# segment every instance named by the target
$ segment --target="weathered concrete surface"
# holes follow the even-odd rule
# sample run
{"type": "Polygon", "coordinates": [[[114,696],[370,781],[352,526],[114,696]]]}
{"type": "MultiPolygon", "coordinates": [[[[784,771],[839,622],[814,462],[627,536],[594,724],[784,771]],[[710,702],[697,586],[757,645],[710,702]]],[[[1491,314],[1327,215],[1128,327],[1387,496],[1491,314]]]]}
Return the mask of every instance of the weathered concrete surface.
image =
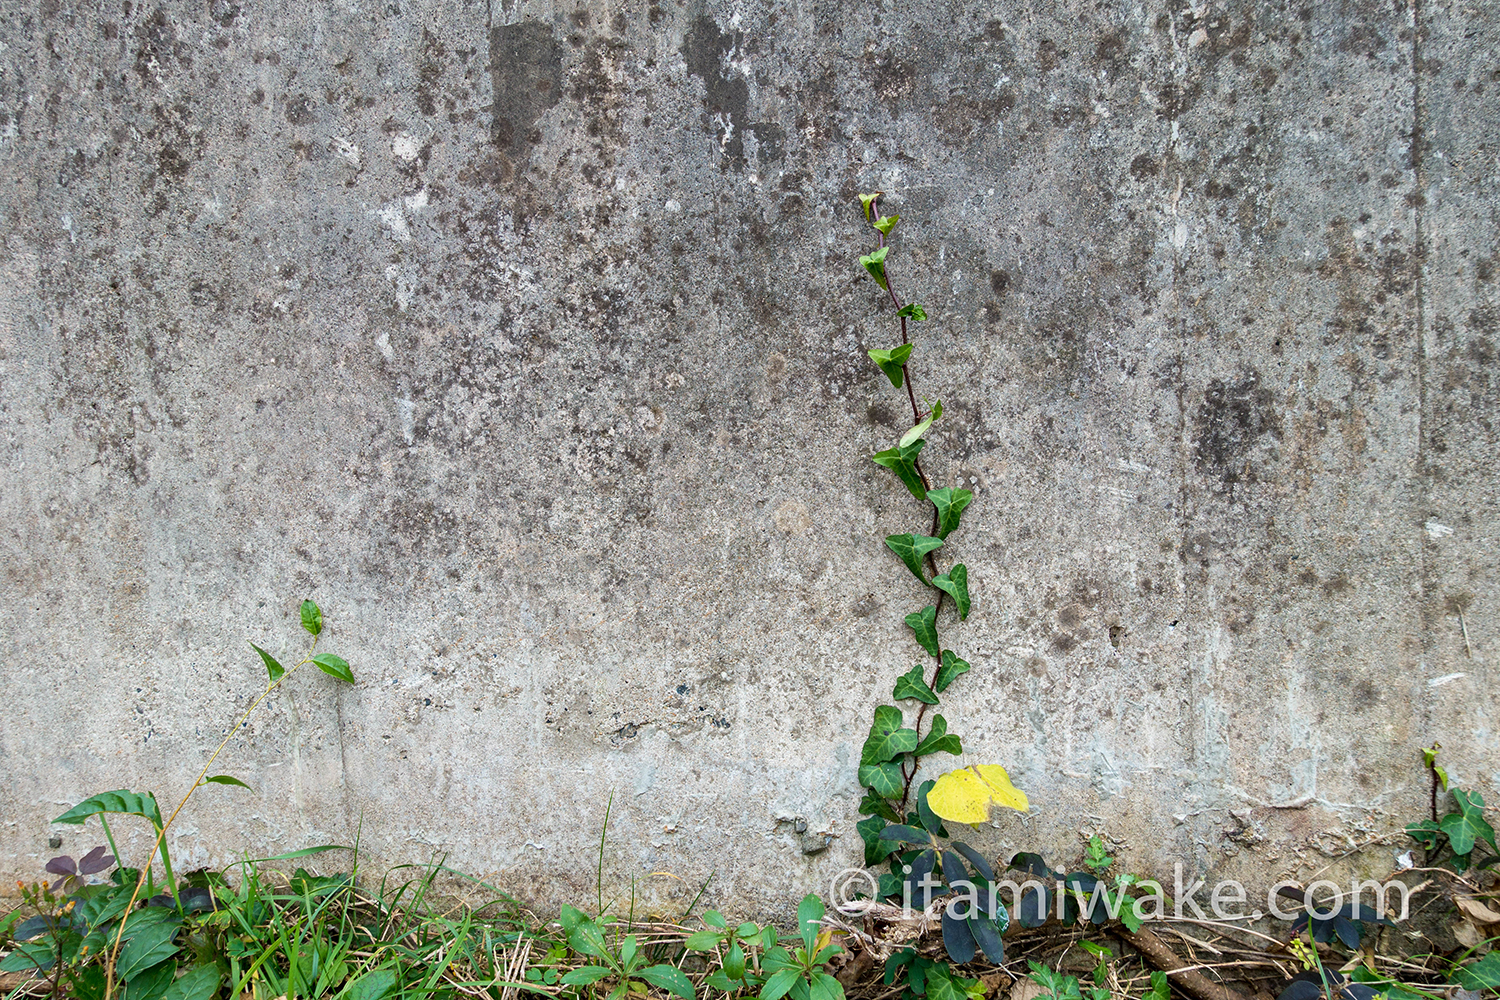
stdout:
{"type": "MultiPolygon", "coordinates": [[[[923,602],[879,538],[920,525],[920,511],[866,456],[900,434],[904,406],[861,351],[894,343],[892,317],[854,261],[866,243],[854,193],[882,187],[901,214],[890,271],[929,312],[913,371],[952,415],[931,438],[929,469],[978,493],[952,549],[971,569],[977,613],[945,634],[976,668],[949,691],[944,711],[975,761],[1007,763],[1037,810],[997,824],[987,846],[1074,853],[1079,831],[1108,831],[1135,869],[1239,875],[1254,885],[1324,867],[1328,852],[1421,815],[1418,746],[1440,739],[1455,779],[1498,802],[1496,497],[1500,29],[1484,5],[1362,3],[903,5],[556,6],[521,3],[2,2],[0,67],[3,641],[6,717],[0,736],[0,870],[29,877],[49,855],[47,820],[90,792],[124,786],[178,795],[263,677],[246,639],[297,656],[296,602],[316,598],[360,683],[347,691],[309,673],[268,704],[222,765],[256,789],[202,791],[172,839],[183,868],[355,836],[374,864],[446,858],[542,903],[589,897],[606,799],[615,795],[606,870],[657,906],[681,905],[714,872],[707,898],[741,910],[778,910],[857,858],[855,765],[871,709],[916,656],[901,617],[923,602]],[[838,835],[831,851],[804,858],[786,817],[838,835]]],[[[1382,847],[1353,862],[1374,871],[1390,862],[1382,847]]],[[[66,828],[65,849],[98,839],[66,828]]]]}

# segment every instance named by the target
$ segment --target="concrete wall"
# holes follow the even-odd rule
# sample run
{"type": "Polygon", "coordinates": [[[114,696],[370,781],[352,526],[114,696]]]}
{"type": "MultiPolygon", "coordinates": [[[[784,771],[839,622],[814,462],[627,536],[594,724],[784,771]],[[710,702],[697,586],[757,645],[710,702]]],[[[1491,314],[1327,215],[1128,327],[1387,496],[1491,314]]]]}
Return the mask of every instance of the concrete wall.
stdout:
{"type": "MultiPolygon", "coordinates": [[[[934,317],[918,331],[917,387],[947,404],[928,468],[978,494],[951,549],[969,565],[977,610],[948,640],[975,664],[944,701],[972,762],[1004,762],[1037,808],[980,836],[986,848],[1076,852],[1079,831],[1106,830],[1134,868],[1238,874],[1254,884],[1323,867],[1327,853],[1421,816],[1427,791],[1416,748],[1440,739],[1455,780],[1500,802],[1500,738],[1492,695],[1497,647],[1496,504],[1500,31],[1489,4],[1382,3],[656,4],[3,0],[0,4],[0,464],[4,718],[0,734],[0,866],[6,880],[38,873],[54,831],[76,855],[100,837],[46,822],[88,793],[125,786],[177,796],[264,678],[246,639],[298,656],[297,602],[313,597],[358,686],[300,674],[231,745],[222,767],[255,787],[201,791],[172,836],[181,868],[361,836],[371,865],[446,858],[541,903],[590,898],[606,800],[615,796],[605,874],[663,910],[683,904],[715,872],[707,898],[743,912],[780,910],[857,858],[855,764],[873,706],[918,655],[901,618],[925,601],[880,538],[922,524],[919,507],[866,458],[901,433],[904,403],[861,352],[894,343],[893,317],[855,261],[867,244],[855,192],[882,187],[901,215],[890,271],[934,317]],[[838,839],[806,857],[789,817],[838,839]]],[[[1355,860],[1381,870],[1391,847],[1355,860]]]]}

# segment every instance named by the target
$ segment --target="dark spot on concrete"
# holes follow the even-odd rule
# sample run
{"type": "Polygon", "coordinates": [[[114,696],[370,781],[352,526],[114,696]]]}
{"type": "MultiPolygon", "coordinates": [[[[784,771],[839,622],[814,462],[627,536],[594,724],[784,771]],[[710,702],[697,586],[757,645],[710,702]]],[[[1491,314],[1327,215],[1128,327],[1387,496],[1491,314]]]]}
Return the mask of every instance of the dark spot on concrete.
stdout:
{"type": "Polygon", "coordinates": [[[1051,646],[1060,652],[1065,653],[1069,652],[1077,646],[1079,640],[1073,635],[1066,632],[1052,634],[1050,641],[1051,646]]]}
{"type": "Polygon", "coordinates": [[[1128,635],[1128,631],[1124,626],[1117,624],[1111,624],[1108,629],[1108,636],[1110,644],[1115,650],[1121,649],[1124,639],[1128,635]]]}
{"type": "Polygon", "coordinates": [[[210,0],[208,5],[209,15],[220,27],[229,27],[236,19],[241,11],[241,6],[228,0],[210,0]]]}
{"type": "Polygon", "coordinates": [[[1195,420],[1198,433],[1195,455],[1196,465],[1200,472],[1217,475],[1225,485],[1231,486],[1242,481],[1255,481],[1255,471],[1249,460],[1263,438],[1269,436],[1279,440],[1281,435],[1281,422],[1273,407],[1273,396],[1270,390],[1260,386],[1258,373],[1253,372],[1234,384],[1215,379],[1207,386],[1195,420]]]}
{"type": "Polygon", "coordinates": [[[295,127],[311,123],[314,119],[311,99],[305,94],[300,93],[289,98],[286,103],[284,113],[286,120],[295,127]]]}
{"type": "Polygon", "coordinates": [[[250,99],[252,104],[259,105],[263,103],[265,99],[265,91],[261,88],[257,87],[250,93],[250,99]]]}
{"type": "Polygon", "coordinates": [[[1059,51],[1055,42],[1049,39],[1045,39],[1038,45],[1037,58],[1037,64],[1040,72],[1047,73],[1057,68],[1062,58],[1066,57],[1068,53],[1059,51]]]}
{"type": "Polygon", "coordinates": [[[562,93],[562,49],[548,26],[533,21],[494,27],[490,35],[490,68],[494,98],[492,108],[492,140],[515,159],[521,159],[540,138],[534,127],[541,115],[559,101],[562,93]]]}
{"type": "Polygon", "coordinates": [[[1337,594],[1354,588],[1350,580],[1347,572],[1341,571],[1322,583],[1321,588],[1325,597],[1330,598],[1337,594]]]}
{"type": "Polygon", "coordinates": [[[785,147],[786,129],[775,123],[759,122],[750,124],[749,131],[756,137],[757,143],[756,163],[763,170],[771,164],[785,159],[785,147]]]}
{"type": "Polygon", "coordinates": [[[1130,173],[1137,180],[1143,180],[1147,177],[1158,175],[1160,167],[1156,159],[1148,154],[1142,153],[1133,158],[1130,165],[1130,173]]]}
{"type": "Polygon", "coordinates": [[[991,291],[997,300],[1003,300],[1008,296],[1011,285],[1011,276],[1003,269],[991,270],[990,279],[991,291]]]}
{"type": "Polygon", "coordinates": [[[853,605],[850,612],[856,617],[863,618],[867,617],[882,606],[881,602],[876,599],[874,593],[868,593],[853,605]]]}
{"type": "Polygon", "coordinates": [[[159,7],[152,15],[138,26],[135,33],[139,43],[134,66],[137,73],[145,83],[155,86],[164,77],[172,73],[174,62],[184,69],[191,68],[192,60],[186,45],[178,41],[176,32],[164,9],[159,7]]]}
{"type": "Polygon", "coordinates": [[[1058,614],[1058,623],[1068,629],[1074,628],[1081,622],[1083,615],[1082,609],[1076,604],[1069,604],[1060,610],[1058,614]]]}
{"type": "Polygon", "coordinates": [[[684,38],[682,51],[689,73],[703,80],[705,88],[703,125],[709,135],[722,136],[730,128],[728,140],[723,143],[721,168],[742,170],[745,165],[742,134],[746,124],[749,95],[747,81],[738,75],[731,79],[724,74],[724,60],[743,43],[741,32],[723,33],[711,17],[698,16],[684,38]]]}

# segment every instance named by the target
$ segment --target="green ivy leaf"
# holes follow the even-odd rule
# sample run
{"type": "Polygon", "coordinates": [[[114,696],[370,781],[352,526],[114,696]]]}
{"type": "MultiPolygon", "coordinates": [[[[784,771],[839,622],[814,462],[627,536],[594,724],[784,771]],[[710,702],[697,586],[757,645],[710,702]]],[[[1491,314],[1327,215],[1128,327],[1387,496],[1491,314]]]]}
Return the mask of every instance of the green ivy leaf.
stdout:
{"type": "Polygon", "coordinates": [[[856,829],[862,839],[865,849],[865,863],[867,867],[874,866],[900,848],[900,844],[881,840],[878,833],[886,827],[886,820],[879,816],[870,816],[856,823],[856,829]]]}
{"type": "Polygon", "coordinates": [[[301,623],[308,632],[315,636],[319,635],[322,629],[322,617],[321,612],[317,604],[310,600],[305,600],[300,607],[301,623]]]}
{"type": "Polygon", "coordinates": [[[926,489],[915,466],[918,454],[926,444],[925,440],[918,439],[905,446],[880,452],[871,457],[873,462],[893,470],[906,486],[913,496],[920,500],[926,495],[926,489]]]}
{"type": "Polygon", "coordinates": [[[880,231],[884,236],[889,237],[891,231],[899,220],[899,214],[891,216],[882,216],[872,223],[873,227],[880,231]]]}
{"type": "Polygon", "coordinates": [[[237,786],[248,789],[253,791],[249,785],[239,779],[226,774],[221,774],[207,777],[203,779],[205,783],[212,783],[237,786]]]}
{"type": "Polygon", "coordinates": [[[903,384],[903,375],[902,368],[907,362],[913,350],[913,344],[904,344],[890,350],[874,349],[867,351],[868,355],[887,376],[895,388],[900,388],[903,384]]]}
{"type": "Polygon", "coordinates": [[[158,805],[152,793],[138,794],[122,789],[95,795],[85,800],[52,821],[56,823],[82,824],[88,817],[103,813],[116,813],[136,815],[147,818],[159,831],[163,825],[158,805]]]}
{"type": "Polygon", "coordinates": [[[908,699],[913,699],[930,704],[937,704],[939,700],[924,680],[922,665],[918,664],[905,674],[898,677],[895,683],[892,697],[897,700],[908,699]]]}
{"type": "Polygon", "coordinates": [[[909,752],[917,747],[918,737],[914,729],[903,728],[904,718],[899,708],[883,705],[875,709],[873,725],[862,749],[861,765],[881,764],[892,760],[901,753],[909,752]]]}
{"type": "Polygon", "coordinates": [[[884,263],[889,247],[881,247],[870,254],[861,256],[859,261],[882,289],[888,289],[884,268],[884,263]]]}
{"type": "Polygon", "coordinates": [[[929,605],[919,612],[905,615],[905,623],[914,630],[916,641],[932,656],[938,656],[939,641],[935,627],[936,607],[929,605]]]}
{"type": "Polygon", "coordinates": [[[1461,789],[1454,789],[1452,793],[1459,810],[1439,819],[1439,827],[1448,837],[1454,853],[1460,855],[1469,855],[1478,839],[1495,846],[1495,832],[1483,816],[1484,799],[1477,793],[1471,793],[1461,789]]]}
{"type": "Polygon", "coordinates": [[[939,669],[934,687],[935,691],[939,693],[943,692],[957,677],[970,670],[970,663],[960,658],[950,650],[943,650],[939,669]]]}
{"type": "Polygon", "coordinates": [[[858,811],[859,815],[869,815],[880,818],[889,822],[899,822],[900,817],[885,798],[871,793],[867,792],[859,804],[858,811]]]}
{"type": "Polygon", "coordinates": [[[959,736],[947,732],[947,722],[941,714],[934,716],[932,726],[928,734],[919,744],[913,753],[917,756],[923,756],[927,754],[941,752],[957,755],[962,753],[961,741],[959,736]]]}
{"type": "Polygon", "coordinates": [[[311,661],[320,668],[326,674],[349,683],[354,683],[354,677],[348,663],[335,654],[316,654],[311,661]]]}
{"type": "Polygon", "coordinates": [[[905,533],[885,537],[885,543],[903,562],[912,573],[924,584],[929,583],[923,572],[922,561],[926,554],[939,548],[944,544],[941,539],[923,535],[905,533]]]}
{"type": "Polygon", "coordinates": [[[898,446],[905,446],[918,439],[923,438],[936,418],[930,413],[925,419],[909,428],[898,442],[898,446]]]}
{"type": "Polygon", "coordinates": [[[914,303],[909,303],[898,310],[898,316],[910,318],[916,321],[926,321],[928,317],[924,309],[921,305],[914,303]]]}
{"type": "Polygon", "coordinates": [[[873,214],[873,203],[884,193],[878,191],[871,193],[860,193],[858,196],[861,202],[867,221],[871,221],[873,214]]]}
{"type": "MultiPolygon", "coordinates": [[[[938,517],[938,538],[945,538],[953,530],[958,527],[962,513],[971,502],[974,495],[969,490],[944,487],[940,489],[928,491],[925,497],[936,506],[938,517]]],[[[942,412],[938,403],[937,412],[942,412]]]]}
{"type": "Polygon", "coordinates": [[[970,597],[967,586],[967,573],[965,564],[956,564],[948,573],[935,576],[931,584],[954,598],[961,620],[965,620],[971,606],[970,597]]]}
{"type": "Polygon", "coordinates": [[[904,783],[904,778],[898,765],[890,762],[873,765],[862,765],[858,770],[858,778],[861,785],[870,789],[878,795],[887,798],[896,798],[900,796],[904,783]]]}
{"type": "Polygon", "coordinates": [[[249,643],[259,655],[267,668],[270,683],[275,683],[284,675],[285,670],[279,662],[267,652],[253,643],[249,643]]]}
{"type": "Polygon", "coordinates": [[[1456,969],[1452,977],[1453,981],[1465,988],[1474,991],[1500,988],[1500,952],[1491,951],[1476,963],[1456,969]]]}

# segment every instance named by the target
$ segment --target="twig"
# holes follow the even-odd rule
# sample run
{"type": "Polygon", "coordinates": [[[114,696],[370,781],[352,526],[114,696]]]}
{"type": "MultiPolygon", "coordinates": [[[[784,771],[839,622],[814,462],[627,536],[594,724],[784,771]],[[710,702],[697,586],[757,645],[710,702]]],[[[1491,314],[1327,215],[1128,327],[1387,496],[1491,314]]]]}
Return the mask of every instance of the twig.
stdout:
{"type": "Polygon", "coordinates": [[[1191,966],[1180,958],[1159,936],[1144,926],[1140,931],[1133,933],[1122,930],[1121,936],[1159,969],[1175,979],[1181,988],[1200,1000],[1248,1000],[1241,993],[1209,979],[1199,971],[1200,966],[1191,966]]]}

